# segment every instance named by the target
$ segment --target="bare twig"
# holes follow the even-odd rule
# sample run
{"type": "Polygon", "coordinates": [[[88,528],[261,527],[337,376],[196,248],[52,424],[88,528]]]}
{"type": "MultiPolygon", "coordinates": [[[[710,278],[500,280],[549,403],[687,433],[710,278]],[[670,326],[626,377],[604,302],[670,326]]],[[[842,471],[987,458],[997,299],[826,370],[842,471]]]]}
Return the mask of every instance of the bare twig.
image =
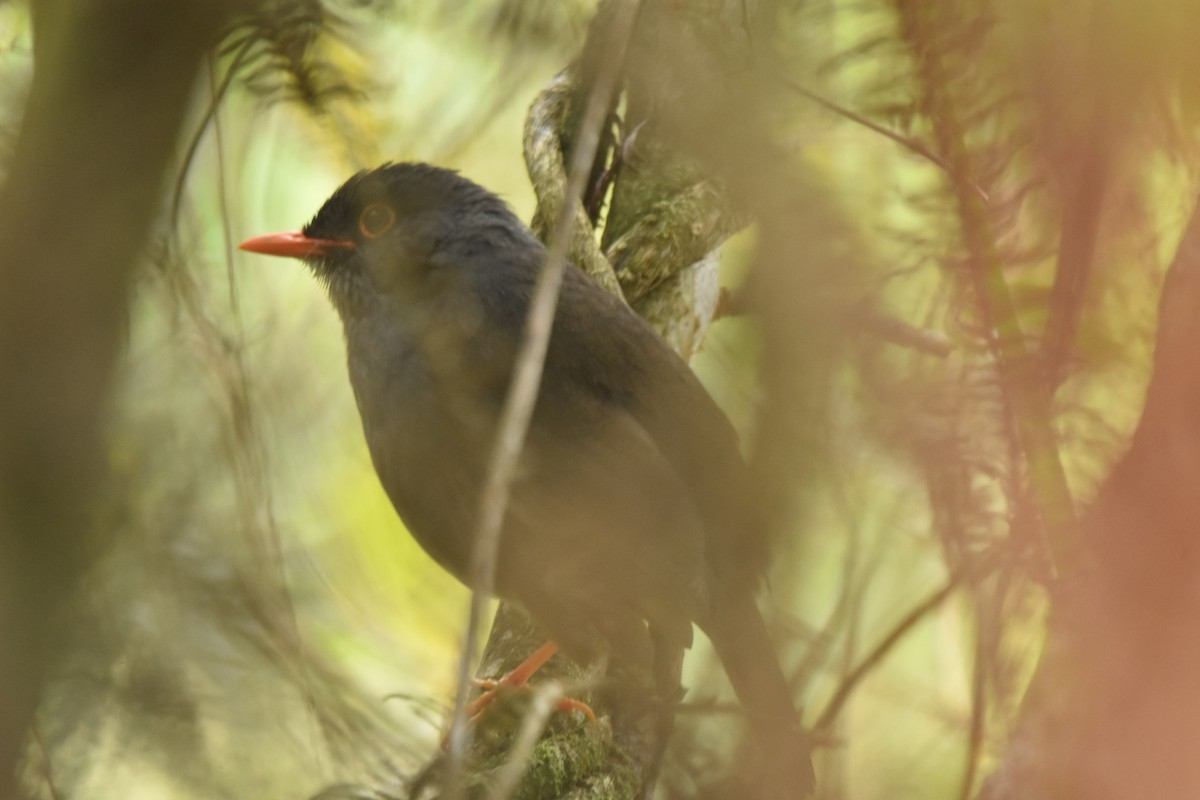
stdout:
{"type": "MultiPolygon", "coordinates": [[[[853,316],[848,317],[848,322],[857,326],[863,331],[892,344],[930,355],[945,358],[955,351],[955,346],[947,337],[936,331],[915,327],[864,302],[853,316]]],[[[722,288],[713,319],[745,315],[752,311],[749,303],[741,292],[732,292],[722,288]]]]}
{"type": "Polygon", "coordinates": [[[939,332],[914,326],[902,320],[871,307],[864,307],[859,317],[863,330],[886,342],[922,353],[942,358],[948,357],[955,349],[955,345],[945,336],[939,332]]]}
{"type": "MultiPolygon", "coordinates": [[[[172,227],[176,225],[182,201],[183,194],[190,168],[204,134],[215,118],[219,107],[230,86],[244,64],[245,57],[250,54],[255,42],[254,38],[248,38],[236,53],[226,72],[221,84],[213,89],[211,100],[202,119],[190,139],[177,174],[172,196],[170,219],[172,227]]],[[[211,81],[212,56],[209,55],[210,77],[211,81]]]]}
{"type": "Polygon", "coordinates": [[[956,174],[953,165],[917,140],[903,135],[869,119],[863,115],[838,104],[789,79],[781,79],[786,87],[832,112],[887,138],[937,166],[957,181],[961,181],[972,189],[984,202],[988,202],[988,195],[979,185],[965,176],[956,174]]]}
{"type": "Polygon", "coordinates": [[[818,735],[833,724],[852,692],[866,675],[873,670],[903,637],[910,630],[928,614],[939,607],[958,587],[962,581],[962,577],[957,575],[951,577],[943,587],[935,592],[909,612],[875,648],[845,677],[832,698],[822,712],[813,728],[818,735]]]}
{"type": "Polygon", "coordinates": [[[481,500],[471,567],[472,602],[458,675],[454,720],[451,732],[446,791],[448,798],[461,794],[460,777],[469,734],[464,711],[481,624],[487,603],[492,594],[503,520],[515,471],[538,392],[558,296],[566,265],[565,257],[572,230],[572,221],[578,210],[586,179],[591,169],[611,94],[616,89],[617,67],[622,62],[641,0],[630,0],[618,6],[613,23],[614,39],[619,51],[612,54],[609,67],[599,75],[588,98],[569,166],[566,197],[555,222],[545,261],[532,296],[524,338],[514,366],[513,378],[504,406],[481,500]]]}
{"type": "Polygon", "coordinates": [[[986,689],[999,645],[1000,630],[1005,602],[1011,584],[1012,570],[1001,570],[989,607],[978,609],[975,661],[972,680],[971,695],[972,709],[965,766],[958,800],[971,800],[979,771],[986,730],[988,701],[986,689]]]}

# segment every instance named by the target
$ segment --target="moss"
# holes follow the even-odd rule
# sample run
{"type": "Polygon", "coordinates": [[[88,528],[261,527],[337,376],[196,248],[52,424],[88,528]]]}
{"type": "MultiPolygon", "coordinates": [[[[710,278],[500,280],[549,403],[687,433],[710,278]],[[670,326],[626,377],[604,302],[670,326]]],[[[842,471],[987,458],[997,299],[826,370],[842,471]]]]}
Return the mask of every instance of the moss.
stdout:
{"type": "MultiPolygon", "coordinates": [[[[535,747],[523,774],[512,795],[515,800],[543,800],[547,798],[575,798],[593,800],[628,800],[636,796],[641,783],[641,768],[633,754],[614,743],[610,726],[604,719],[594,723],[581,723],[574,716],[561,715],[552,718],[550,730],[535,747]]],[[[529,693],[516,693],[497,702],[485,719],[485,726],[478,731],[477,743],[473,749],[474,761],[467,775],[468,797],[479,798],[486,797],[511,755],[510,750],[524,712],[528,705],[529,693]]]]}
{"type": "Polygon", "coordinates": [[[513,796],[521,800],[533,800],[563,797],[572,789],[585,783],[591,776],[609,768],[610,753],[613,749],[607,726],[603,723],[576,725],[573,730],[543,739],[535,748],[528,768],[513,796]]]}

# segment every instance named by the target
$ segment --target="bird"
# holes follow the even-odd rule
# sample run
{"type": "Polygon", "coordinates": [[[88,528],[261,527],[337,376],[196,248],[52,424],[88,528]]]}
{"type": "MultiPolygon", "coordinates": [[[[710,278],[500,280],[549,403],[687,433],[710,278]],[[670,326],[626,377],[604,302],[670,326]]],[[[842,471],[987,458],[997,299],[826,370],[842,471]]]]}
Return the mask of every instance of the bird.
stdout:
{"type": "MultiPolygon", "coordinates": [[[[762,747],[776,752],[790,784],[779,796],[806,796],[814,777],[799,714],[755,599],[769,564],[768,544],[736,430],[684,360],[634,310],[571,264],[563,275],[537,399],[510,492],[495,572],[495,594],[526,609],[552,638],[527,664],[521,680],[559,648],[581,664],[608,653],[661,667],[693,643],[693,624],[708,634],[762,747]]],[[[468,585],[478,503],[535,285],[547,255],[545,247],[499,196],[452,170],[417,162],[388,163],[346,179],[300,231],[254,237],[239,245],[246,252],[300,258],[323,286],[343,325],[349,377],[371,460],[383,488],[406,528],[437,563],[468,585]]]]}

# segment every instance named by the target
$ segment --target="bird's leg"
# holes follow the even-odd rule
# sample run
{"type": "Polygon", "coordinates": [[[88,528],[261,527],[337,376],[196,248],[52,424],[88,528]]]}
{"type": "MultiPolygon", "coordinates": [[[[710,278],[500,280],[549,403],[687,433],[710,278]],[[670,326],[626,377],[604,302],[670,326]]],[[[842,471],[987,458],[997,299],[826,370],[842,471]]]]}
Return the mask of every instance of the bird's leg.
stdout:
{"type": "Polygon", "coordinates": [[[530,678],[559,650],[558,645],[552,641],[547,641],[515,668],[499,679],[475,679],[471,683],[485,690],[478,698],[467,706],[466,711],[468,718],[474,718],[495,700],[498,692],[503,688],[517,688],[525,686],[530,678]]]}
{"type": "MultiPolygon", "coordinates": [[[[558,645],[552,641],[547,641],[536,650],[524,661],[511,671],[499,679],[488,679],[472,681],[485,690],[482,694],[466,707],[465,713],[472,722],[476,722],[504,689],[524,687],[532,676],[559,650],[558,645]]],[[[587,704],[572,698],[563,698],[558,704],[558,710],[565,712],[578,710],[585,714],[590,720],[595,721],[595,714],[587,704]]]]}

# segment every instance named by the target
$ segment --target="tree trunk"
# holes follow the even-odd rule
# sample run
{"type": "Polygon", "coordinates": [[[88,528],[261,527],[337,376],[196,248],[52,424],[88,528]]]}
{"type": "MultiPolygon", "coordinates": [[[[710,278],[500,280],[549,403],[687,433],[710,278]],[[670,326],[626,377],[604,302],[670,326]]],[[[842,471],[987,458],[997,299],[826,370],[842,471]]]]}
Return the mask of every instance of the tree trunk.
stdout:
{"type": "Polygon", "coordinates": [[[0,642],[0,797],[16,796],[13,775],[30,727],[52,649],[56,614],[88,564],[89,513],[103,469],[99,425],[122,326],[128,281],[155,208],[201,57],[229,10],[218,2],[161,3],[154,0],[41,1],[32,4],[36,42],[34,76],[8,177],[0,193],[0,425],[0,642]]]}

